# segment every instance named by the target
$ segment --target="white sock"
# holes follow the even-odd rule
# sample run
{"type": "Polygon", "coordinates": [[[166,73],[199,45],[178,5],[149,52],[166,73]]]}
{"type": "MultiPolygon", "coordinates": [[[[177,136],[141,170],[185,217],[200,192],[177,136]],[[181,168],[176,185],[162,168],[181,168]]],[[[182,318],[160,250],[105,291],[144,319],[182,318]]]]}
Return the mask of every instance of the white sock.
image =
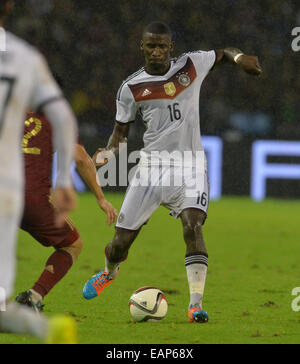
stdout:
{"type": "Polygon", "coordinates": [[[200,254],[186,255],[185,262],[190,293],[190,305],[194,305],[198,304],[202,309],[202,304],[203,298],[206,279],[208,263],[208,259],[207,256],[200,254]]]}
{"type": "Polygon", "coordinates": [[[108,261],[107,257],[105,257],[105,271],[108,272],[112,279],[116,279],[115,278],[119,270],[120,263],[113,263],[108,261]]]}
{"type": "Polygon", "coordinates": [[[0,312],[0,332],[12,333],[17,334],[26,335],[30,335],[38,338],[42,340],[46,340],[48,329],[48,323],[47,319],[40,315],[38,315],[30,309],[23,306],[12,303],[9,303],[6,308],[6,312],[0,312]]]}
{"type": "Polygon", "coordinates": [[[30,289],[31,294],[32,293],[31,297],[34,304],[38,304],[36,303],[41,302],[43,301],[43,297],[38,293],[32,289],[30,289]]]}

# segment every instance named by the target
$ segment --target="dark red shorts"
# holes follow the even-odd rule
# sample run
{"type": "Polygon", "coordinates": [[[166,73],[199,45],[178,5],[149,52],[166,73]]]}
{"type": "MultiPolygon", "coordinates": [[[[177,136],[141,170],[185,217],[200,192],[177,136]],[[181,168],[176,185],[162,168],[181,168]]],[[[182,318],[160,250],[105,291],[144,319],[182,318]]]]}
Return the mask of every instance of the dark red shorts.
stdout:
{"type": "Polygon", "coordinates": [[[25,193],[25,204],[22,222],[21,223],[21,229],[27,232],[42,245],[47,247],[52,246],[56,248],[61,248],[70,246],[79,238],[79,234],[70,218],[66,218],[64,226],[61,228],[57,228],[54,222],[55,208],[51,202],[48,194],[43,194],[25,193]]]}

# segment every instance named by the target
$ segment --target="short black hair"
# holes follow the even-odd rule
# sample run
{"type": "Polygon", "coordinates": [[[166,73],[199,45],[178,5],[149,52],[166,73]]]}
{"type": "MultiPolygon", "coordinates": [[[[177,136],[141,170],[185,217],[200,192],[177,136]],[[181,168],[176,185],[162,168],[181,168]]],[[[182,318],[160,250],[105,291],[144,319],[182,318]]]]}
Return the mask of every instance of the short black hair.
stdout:
{"type": "Polygon", "coordinates": [[[155,21],[148,24],[148,25],[144,27],[143,34],[143,35],[146,33],[159,34],[163,34],[169,35],[172,39],[172,33],[170,27],[166,24],[163,22],[155,21]]]}

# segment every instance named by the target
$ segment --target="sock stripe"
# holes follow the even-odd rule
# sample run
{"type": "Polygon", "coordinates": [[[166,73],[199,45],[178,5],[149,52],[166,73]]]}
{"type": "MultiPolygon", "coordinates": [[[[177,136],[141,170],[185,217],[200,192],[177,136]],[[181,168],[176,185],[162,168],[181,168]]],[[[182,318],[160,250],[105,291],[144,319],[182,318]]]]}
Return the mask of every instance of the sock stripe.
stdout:
{"type": "Polygon", "coordinates": [[[204,257],[193,257],[189,258],[186,258],[185,261],[186,262],[201,261],[208,262],[208,258],[204,257]]]}
{"type": "Polygon", "coordinates": [[[208,260],[208,259],[207,257],[198,255],[199,256],[195,256],[187,257],[185,259],[186,261],[193,260],[201,259],[209,261],[208,260]]]}
{"type": "Polygon", "coordinates": [[[200,264],[204,265],[208,267],[208,262],[200,261],[195,261],[197,262],[193,262],[185,263],[185,265],[186,267],[190,265],[196,264],[200,264]]]}
{"type": "Polygon", "coordinates": [[[208,266],[208,258],[206,256],[202,255],[193,255],[195,256],[190,256],[185,258],[185,266],[187,266],[193,264],[202,264],[208,266]]]}

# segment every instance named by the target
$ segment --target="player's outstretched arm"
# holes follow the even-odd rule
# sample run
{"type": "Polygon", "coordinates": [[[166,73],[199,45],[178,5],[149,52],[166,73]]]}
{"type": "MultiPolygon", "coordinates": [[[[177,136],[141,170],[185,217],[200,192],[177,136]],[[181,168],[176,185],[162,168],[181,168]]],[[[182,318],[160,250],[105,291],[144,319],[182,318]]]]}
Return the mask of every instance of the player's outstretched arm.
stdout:
{"type": "Polygon", "coordinates": [[[75,117],[69,105],[64,99],[61,99],[44,106],[43,110],[46,116],[52,125],[54,150],[57,150],[58,162],[58,176],[53,195],[53,201],[57,209],[56,212],[56,224],[58,227],[63,226],[65,214],[75,209],[77,204],[76,195],[72,185],[70,170],[74,155],[74,146],[75,136],[77,133],[77,126],[75,117]]]}
{"type": "Polygon", "coordinates": [[[261,67],[257,56],[250,56],[243,53],[240,49],[234,48],[224,48],[226,49],[216,51],[217,58],[216,60],[216,64],[228,63],[236,64],[240,66],[246,73],[259,76],[262,74],[262,69],[261,67]]]}
{"type": "Polygon", "coordinates": [[[44,57],[38,52],[33,52],[31,61],[32,65],[33,81],[34,81],[30,96],[30,108],[36,111],[43,112],[51,124],[52,128],[53,149],[57,151],[58,169],[58,175],[53,198],[57,208],[57,218],[58,224],[63,223],[63,215],[76,207],[76,196],[72,186],[72,181],[70,171],[74,155],[74,146],[76,142],[77,128],[76,118],[70,106],[62,96],[62,92],[55,81],[51,73],[44,57]]]}
{"type": "Polygon", "coordinates": [[[107,146],[104,148],[99,148],[95,154],[94,153],[93,160],[94,162],[97,167],[100,167],[106,164],[110,158],[111,158],[118,155],[120,151],[120,144],[128,143],[127,142],[127,140],[129,132],[129,125],[127,124],[121,124],[116,122],[114,128],[113,132],[109,139],[107,146]]]}
{"type": "Polygon", "coordinates": [[[45,105],[42,110],[52,126],[52,131],[53,149],[57,151],[58,165],[58,175],[56,185],[58,187],[72,187],[72,181],[70,171],[74,156],[74,146],[76,142],[77,128],[77,124],[75,116],[70,106],[65,99],[61,98],[45,105]]]}
{"type": "Polygon", "coordinates": [[[91,158],[84,147],[77,143],[75,151],[75,160],[78,171],[83,179],[95,196],[98,204],[103,211],[104,211],[107,216],[106,224],[111,225],[116,221],[118,214],[117,210],[105,199],[103,192],[97,180],[97,172],[94,164],[91,158]]]}

